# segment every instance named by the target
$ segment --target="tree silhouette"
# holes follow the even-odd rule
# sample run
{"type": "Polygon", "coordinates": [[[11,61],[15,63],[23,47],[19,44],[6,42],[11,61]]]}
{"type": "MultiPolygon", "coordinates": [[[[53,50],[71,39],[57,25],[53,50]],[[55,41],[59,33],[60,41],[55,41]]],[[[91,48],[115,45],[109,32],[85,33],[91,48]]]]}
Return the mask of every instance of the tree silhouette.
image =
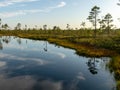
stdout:
{"type": "Polygon", "coordinates": [[[85,29],[86,23],[84,22],[82,22],[81,25],[83,29],[85,29]]]}
{"type": "Polygon", "coordinates": [[[1,27],[2,21],[0,17],[0,19],[0,29],[1,31],[1,27]]]}
{"type": "Polygon", "coordinates": [[[53,26],[53,30],[57,30],[57,26],[53,26]]]}
{"type": "Polygon", "coordinates": [[[60,30],[59,26],[53,26],[53,30],[60,30]]]}
{"type": "Polygon", "coordinates": [[[38,26],[36,24],[35,26],[35,30],[37,30],[38,26]]]}
{"type": "Polygon", "coordinates": [[[101,9],[99,7],[95,6],[91,9],[91,10],[90,14],[87,19],[92,23],[95,29],[94,30],[94,37],[96,37],[97,24],[97,19],[98,13],[100,13],[99,9],[101,9]]]}
{"type": "Polygon", "coordinates": [[[118,21],[120,21],[120,18],[118,18],[118,21]]]}
{"type": "Polygon", "coordinates": [[[2,24],[2,29],[3,29],[7,30],[9,28],[8,24],[4,24],[3,26],[2,24]]]}
{"type": "Polygon", "coordinates": [[[109,13],[105,15],[104,20],[107,26],[106,28],[109,35],[110,30],[112,26],[112,24],[111,24],[113,21],[111,14],[110,15],[109,13]]]}
{"type": "Polygon", "coordinates": [[[100,24],[100,30],[102,30],[106,28],[105,21],[103,18],[102,19],[98,19],[98,23],[100,24]]]}
{"type": "Polygon", "coordinates": [[[16,27],[14,28],[17,30],[21,30],[21,23],[18,23],[16,27]]]}
{"type": "Polygon", "coordinates": [[[69,31],[70,28],[70,25],[68,23],[66,27],[69,31]]]}
{"type": "Polygon", "coordinates": [[[4,25],[1,25],[1,30],[5,29],[4,28],[4,25]]]}
{"type": "Polygon", "coordinates": [[[6,30],[9,28],[8,24],[6,24],[4,25],[6,30]]]}
{"type": "Polygon", "coordinates": [[[25,30],[27,30],[27,25],[25,25],[25,30]]]}
{"type": "MultiPolygon", "coordinates": [[[[119,3],[116,4],[120,6],[120,3],[119,3]]],[[[118,1],[120,2],[120,0],[118,1]]]]}
{"type": "Polygon", "coordinates": [[[43,29],[46,30],[47,30],[47,25],[45,25],[47,24],[43,25],[43,29]]]}

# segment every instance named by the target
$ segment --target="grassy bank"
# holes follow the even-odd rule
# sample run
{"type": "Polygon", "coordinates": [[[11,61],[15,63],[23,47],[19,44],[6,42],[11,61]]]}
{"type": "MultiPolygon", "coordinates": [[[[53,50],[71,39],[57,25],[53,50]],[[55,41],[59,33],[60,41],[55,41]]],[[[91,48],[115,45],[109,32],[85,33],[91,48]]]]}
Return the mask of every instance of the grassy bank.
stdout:
{"type": "Polygon", "coordinates": [[[117,90],[120,90],[120,55],[118,56],[113,56],[111,61],[109,63],[109,68],[112,74],[113,72],[114,76],[114,77],[117,83],[117,90]]]}
{"type": "Polygon", "coordinates": [[[96,48],[102,48],[114,51],[117,51],[119,54],[120,48],[120,32],[119,30],[113,31],[108,35],[102,31],[99,30],[97,33],[97,34],[96,38],[93,38],[94,31],[92,30],[17,30],[9,31],[11,30],[5,31],[7,30],[4,30],[0,31],[0,33],[1,37],[2,35],[13,36],[18,36],[24,38],[37,39],[42,40],[46,40],[52,38],[52,39],[63,40],[71,42],[71,43],[81,45],[88,46],[96,48]]]}
{"type": "Polygon", "coordinates": [[[79,55],[81,55],[89,57],[111,57],[112,59],[109,64],[110,71],[114,73],[115,78],[117,82],[117,90],[120,90],[120,31],[111,31],[111,33],[109,35],[105,34],[101,31],[98,31],[97,33],[97,37],[95,38],[92,36],[94,32],[91,30],[72,30],[39,30],[27,30],[29,31],[23,30],[15,30],[13,31],[0,31],[0,36],[17,36],[23,38],[27,38],[37,40],[46,40],[50,42],[51,43],[57,44],[62,46],[70,48],[76,50],[76,53],[79,55]]]}
{"type": "Polygon", "coordinates": [[[64,46],[65,47],[71,48],[76,50],[76,53],[80,55],[91,57],[100,57],[109,56],[114,54],[118,54],[113,51],[108,50],[103,48],[98,48],[88,45],[82,44],[74,43],[70,41],[65,39],[66,40],[62,39],[58,39],[50,38],[48,40],[49,42],[64,46]]]}

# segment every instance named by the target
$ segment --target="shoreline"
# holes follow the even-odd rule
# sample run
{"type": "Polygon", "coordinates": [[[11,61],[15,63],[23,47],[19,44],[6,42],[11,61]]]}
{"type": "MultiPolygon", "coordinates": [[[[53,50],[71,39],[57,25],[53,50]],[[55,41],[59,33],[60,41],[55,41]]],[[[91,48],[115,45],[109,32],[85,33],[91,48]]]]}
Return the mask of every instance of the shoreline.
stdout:
{"type": "MultiPolygon", "coordinates": [[[[119,44],[117,44],[117,41],[119,41],[119,37],[115,37],[103,38],[104,39],[99,38],[99,37],[95,39],[95,38],[84,37],[76,38],[71,37],[59,36],[56,35],[52,36],[45,34],[39,34],[29,33],[25,33],[28,31],[19,31],[13,32],[15,31],[8,31],[6,34],[5,32],[7,31],[3,31],[4,33],[1,33],[0,36],[17,36],[17,37],[30,39],[37,40],[45,40],[51,43],[59,45],[67,48],[74,49],[76,52],[76,54],[88,57],[110,57],[112,59],[108,65],[108,66],[110,70],[112,74],[113,72],[116,82],[117,86],[117,90],[120,90],[120,57],[119,48],[119,44]],[[116,42],[114,41],[115,39],[116,41],[116,42]],[[18,33],[19,32],[21,33],[18,33]]],[[[0,32],[2,32],[1,30],[0,32]]]]}

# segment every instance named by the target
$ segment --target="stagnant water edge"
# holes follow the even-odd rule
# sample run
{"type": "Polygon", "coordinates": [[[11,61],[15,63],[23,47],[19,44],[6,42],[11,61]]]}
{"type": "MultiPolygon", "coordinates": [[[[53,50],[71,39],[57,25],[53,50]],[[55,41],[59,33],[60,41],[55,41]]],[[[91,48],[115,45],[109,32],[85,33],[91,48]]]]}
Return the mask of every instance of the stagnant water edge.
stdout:
{"type": "MultiPolygon", "coordinates": [[[[50,38],[46,39],[46,38],[44,39],[43,37],[43,40],[47,40],[48,42],[63,46],[64,47],[68,48],[73,49],[76,51],[76,54],[88,57],[110,57],[111,59],[110,63],[106,66],[109,67],[109,68],[111,72],[112,73],[113,73],[117,84],[116,89],[119,90],[120,90],[120,54],[112,50],[101,48],[97,48],[93,47],[80,44],[76,44],[72,42],[67,41],[67,40],[55,38],[50,38]]],[[[24,36],[19,36],[19,37],[32,39],[35,40],[42,40],[41,36],[40,38],[39,38],[24,36]]]]}
{"type": "MultiPolygon", "coordinates": [[[[55,38],[54,41],[50,41],[50,42],[52,42],[52,43],[55,42],[58,45],[59,43],[55,42],[55,38]]],[[[65,47],[66,47],[66,44],[65,44],[65,47]]],[[[67,48],[69,48],[68,46],[67,48]]],[[[64,45],[61,45],[64,46],[64,45]]],[[[73,46],[72,49],[73,49],[73,46]]],[[[49,40],[48,40],[49,41],[49,40]]],[[[58,41],[58,40],[57,40],[58,41]]],[[[69,43],[68,43],[69,44],[69,43]]]]}

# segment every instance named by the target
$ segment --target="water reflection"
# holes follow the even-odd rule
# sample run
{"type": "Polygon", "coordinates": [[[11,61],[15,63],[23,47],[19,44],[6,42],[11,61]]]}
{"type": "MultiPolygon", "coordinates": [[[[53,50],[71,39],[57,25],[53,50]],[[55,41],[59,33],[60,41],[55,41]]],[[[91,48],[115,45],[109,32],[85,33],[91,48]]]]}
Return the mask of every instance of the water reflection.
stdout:
{"type": "Polygon", "coordinates": [[[10,36],[4,36],[3,38],[2,36],[2,41],[7,44],[10,42],[11,38],[10,36]]]}
{"type": "Polygon", "coordinates": [[[55,47],[54,45],[50,44],[46,41],[36,41],[27,39],[23,39],[16,37],[8,37],[4,36],[6,37],[1,37],[1,41],[2,47],[4,47],[0,53],[0,89],[3,90],[112,90],[115,86],[115,82],[113,77],[110,73],[106,68],[106,64],[109,62],[109,58],[101,57],[103,58],[87,58],[80,56],[74,55],[75,51],[74,50],[66,49],[62,47],[55,47]]]}
{"type": "Polygon", "coordinates": [[[0,41],[0,50],[4,49],[3,48],[3,46],[1,40],[0,41]]]}
{"type": "Polygon", "coordinates": [[[97,63],[95,59],[96,58],[92,58],[88,60],[87,64],[89,68],[87,69],[93,74],[97,74],[98,72],[98,68],[97,70],[96,63],[97,63]]]}
{"type": "Polygon", "coordinates": [[[99,70],[100,67],[105,68],[106,68],[106,65],[109,61],[110,58],[105,57],[97,58],[93,57],[93,58],[88,59],[87,63],[86,63],[88,67],[88,71],[89,70],[91,74],[96,75],[94,74],[98,74],[99,70]],[[106,63],[106,64],[105,64],[105,63],[106,63]]]}
{"type": "Polygon", "coordinates": [[[45,44],[44,50],[45,52],[49,51],[47,49],[47,41],[45,41],[45,42],[44,46],[45,44]]]}
{"type": "Polygon", "coordinates": [[[0,75],[0,86],[1,90],[33,90],[31,88],[33,87],[36,82],[31,76],[22,76],[10,78],[8,78],[4,75],[0,75]]]}
{"type": "Polygon", "coordinates": [[[21,42],[21,38],[17,38],[18,45],[19,44],[23,43],[21,42]]]}

